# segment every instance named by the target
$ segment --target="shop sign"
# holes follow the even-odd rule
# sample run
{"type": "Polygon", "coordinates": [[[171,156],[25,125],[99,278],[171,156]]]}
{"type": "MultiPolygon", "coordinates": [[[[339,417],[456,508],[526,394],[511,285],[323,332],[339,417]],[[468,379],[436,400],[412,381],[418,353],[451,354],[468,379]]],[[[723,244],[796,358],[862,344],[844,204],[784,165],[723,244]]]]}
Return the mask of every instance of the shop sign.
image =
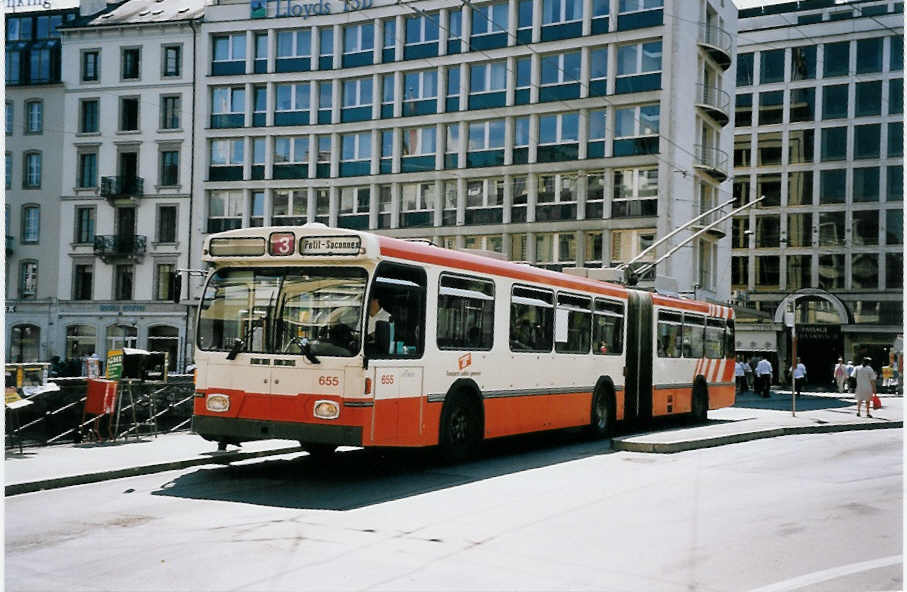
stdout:
{"type": "Polygon", "coordinates": [[[250,19],[293,17],[300,17],[305,19],[311,16],[317,16],[331,14],[338,12],[354,12],[372,7],[373,0],[320,0],[316,2],[300,2],[296,0],[250,0],[250,19]]]}
{"type": "Polygon", "coordinates": [[[834,325],[829,324],[825,325],[797,325],[797,337],[802,340],[810,340],[836,342],[841,339],[841,329],[839,325],[834,325]]]}
{"type": "Polygon", "coordinates": [[[145,305],[133,304],[115,305],[117,304],[103,304],[98,307],[99,312],[145,312],[145,305]]]}

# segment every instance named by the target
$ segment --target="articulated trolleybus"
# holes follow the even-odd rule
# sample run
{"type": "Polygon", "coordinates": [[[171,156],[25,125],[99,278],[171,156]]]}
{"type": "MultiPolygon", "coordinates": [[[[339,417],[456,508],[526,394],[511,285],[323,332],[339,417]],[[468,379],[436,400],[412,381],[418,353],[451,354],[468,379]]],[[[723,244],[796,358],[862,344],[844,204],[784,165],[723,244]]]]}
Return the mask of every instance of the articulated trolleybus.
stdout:
{"type": "Polygon", "coordinates": [[[484,439],[585,425],[594,436],[606,436],[616,422],[685,413],[704,421],[708,410],[734,404],[733,314],[731,308],[662,295],[417,242],[310,224],[301,227],[249,228],[211,235],[205,242],[204,259],[211,265],[197,315],[197,370],[193,425],[198,434],[221,445],[268,438],[296,439],[313,454],[328,454],[341,445],[372,447],[439,447],[444,457],[454,460],[471,456],[484,439]]]}

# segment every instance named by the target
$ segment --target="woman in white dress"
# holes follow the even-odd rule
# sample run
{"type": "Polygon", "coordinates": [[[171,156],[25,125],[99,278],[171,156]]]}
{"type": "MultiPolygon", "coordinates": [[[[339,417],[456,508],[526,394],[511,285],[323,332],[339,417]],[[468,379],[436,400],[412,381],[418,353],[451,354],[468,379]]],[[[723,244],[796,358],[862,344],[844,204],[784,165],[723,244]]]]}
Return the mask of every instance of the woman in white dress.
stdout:
{"type": "Polygon", "coordinates": [[[857,415],[861,416],[861,407],[864,401],[866,404],[867,417],[872,417],[870,410],[871,400],[875,392],[876,373],[870,365],[870,358],[867,357],[863,359],[863,365],[855,368],[853,375],[856,381],[855,394],[857,402],[857,415]]]}

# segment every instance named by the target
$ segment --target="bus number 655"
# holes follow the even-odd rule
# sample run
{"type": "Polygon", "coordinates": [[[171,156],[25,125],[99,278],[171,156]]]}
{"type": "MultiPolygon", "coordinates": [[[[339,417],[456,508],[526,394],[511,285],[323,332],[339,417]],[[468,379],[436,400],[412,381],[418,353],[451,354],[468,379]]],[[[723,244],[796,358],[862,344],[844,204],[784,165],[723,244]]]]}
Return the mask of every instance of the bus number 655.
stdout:
{"type": "Polygon", "coordinates": [[[319,376],[318,381],[319,386],[338,387],[340,382],[339,377],[335,376],[319,376]]]}

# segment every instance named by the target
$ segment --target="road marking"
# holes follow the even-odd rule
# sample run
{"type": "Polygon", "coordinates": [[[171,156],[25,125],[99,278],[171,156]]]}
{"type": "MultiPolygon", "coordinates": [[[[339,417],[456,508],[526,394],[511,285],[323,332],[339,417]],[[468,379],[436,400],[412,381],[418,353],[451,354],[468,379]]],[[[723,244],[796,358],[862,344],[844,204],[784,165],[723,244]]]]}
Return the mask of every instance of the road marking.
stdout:
{"type": "Polygon", "coordinates": [[[888,557],[867,561],[855,563],[835,568],[815,572],[752,590],[749,592],[781,592],[794,590],[818,583],[857,573],[902,563],[902,555],[894,555],[888,557]]]}

